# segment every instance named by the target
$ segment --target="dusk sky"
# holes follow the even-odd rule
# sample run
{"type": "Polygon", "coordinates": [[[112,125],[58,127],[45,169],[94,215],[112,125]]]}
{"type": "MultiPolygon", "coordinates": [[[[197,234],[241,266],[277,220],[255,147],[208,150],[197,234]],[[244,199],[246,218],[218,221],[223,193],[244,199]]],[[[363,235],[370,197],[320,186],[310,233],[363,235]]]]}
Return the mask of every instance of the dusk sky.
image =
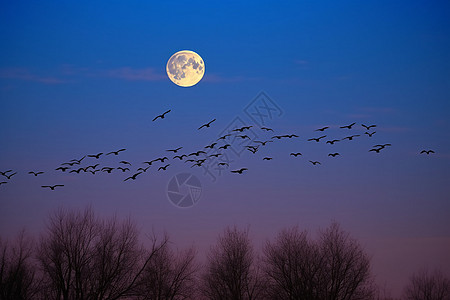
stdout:
{"type": "Polygon", "coordinates": [[[2,1],[0,8],[0,171],[12,170],[18,173],[9,179],[0,176],[0,209],[0,237],[14,237],[23,227],[33,235],[41,233],[48,215],[61,207],[83,209],[89,204],[101,215],[132,216],[143,233],[168,233],[177,247],[196,246],[202,257],[227,225],[248,228],[257,250],[283,228],[296,225],[313,233],[335,221],[359,241],[372,258],[372,268],[377,282],[398,297],[412,272],[424,267],[440,269],[450,276],[450,64],[450,3],[446,1],[296,1],[290,4],[271,1],[2,1]],[[213,175],[205,172],[207,166],[214,170],[217,162],[207,161],[201,168],[175,159],[168,149],[183,147],[177,154],[190,154],[212,143],[229,130],[246,125],[253,126],[247,133],[253,140],[272,140],[253,154],[236,141],[230,141],[235,149],[243,149],[239,155],[228,149],[229,168],[213,175]],[[203,79],[194,87],[181,87],[171,82],[166,73],[166,63],[179,50],[193,50],[202,57],[206,70],[203,79]],[[178,208],[168,200],[168,184],[172,177],[182,172],[193,174],[201,182],[201,197],[193,207],[178,208]],[[99,164],[116,168],[122,159],[132,164],[130,172],[68,173],[54,170],[65,162],[102,152],[100,159],[85,157],[80,166],[99,164]],[[165,155],[170,159],[162,163],[157,162],[134,180],[123,181],[146,162],[165,155]],[[351,135],[361,135],[351,140],[342,140],[331,145],[326,140],[341,139],[351,135]],[[378,153],[369,150],[375,145],[391,143],[378,153]],[[371,138],[361,124],[374,125],[371,138]],[[271,139],[274,135],[296,134],[293,138],[271,139]],[[53,191],[41,185],[64,184],[53,191]],[[164,119],[151,120],[169,109],[164,119]],[[241,175],[229,171],[248,167],[241,175]],[[28,171],[44,171],[40,176],[29,175],[28,171]],[[127,148],[116,156],[105,153],[127,148]],[[317,143],[307,139],[327,135],[317,143]],[[209,128],[196,129],[214,119],[209,128]],[[275,132],[265,132],[260,126],[272,128],[275,132]],[[419,152],[430,149],[435,152],[428,155],[419,152]],[[351,129],[339,128],[356,122],[351,129]],[[333,158],[327,155],[336,152],[341,154],[333,158]],[[316,130],[326,126],[331,127],[321,132],[316,130]],[[157,168],[170,164],[166,171],[157,168]],[[294,158],[290,152],[302,152],[294,158]],[[314,166],[309,160],[321,162],[314,166]]]}

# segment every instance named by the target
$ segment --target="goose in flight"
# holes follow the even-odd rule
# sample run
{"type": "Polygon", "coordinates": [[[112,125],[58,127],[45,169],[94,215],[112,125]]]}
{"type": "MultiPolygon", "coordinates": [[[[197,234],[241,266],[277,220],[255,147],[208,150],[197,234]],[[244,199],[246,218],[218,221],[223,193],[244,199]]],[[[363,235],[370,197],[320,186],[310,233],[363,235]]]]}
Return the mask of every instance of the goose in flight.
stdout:
{"type": "Polygon", "coordinates": [[[239,174],[243,174],[244,171],[249,170],[246,168],[242,168],[237,170],[232,170],[229,172],[239,174]]]}
{"type": "Polygon", "coordinates": [[[353,140],[354,137],[358,137],[361,135],[351,135],[353,136],[348,136],[343,138],[343,140],[348,139],[349,140],[353,140]]]}
{"type": "Polygon", "coordinates": [[[75,163],[80,164],[82,160],[87,156],[85,155],[80,159],[73,159],[69,161],[72,162],[77,162],[75,163]]]}
{"type": "Polygon", "coordinates": [[[274,132],[273,131],[273,129],[265,127],[261,127],[261,130],[270,131],[274,132]]]}
{"type": "Polygon", "coordinates": [[[365,128],[366,128],[367,132],[368,131],[371,129],[369,128],[373,128],[377,126],[378,125],[371,125],[367,126],[363,124],[360,125],[365,128]]]}
{"type": "Polygon", "coordinates": [[[348,125],[343,126],[339,127],[342,128],[345,129],[343,128],[351,129],[352,127],[353,126],[357,123],[354,122],[348,125]]]}
{"type": "Polygon", "coordinates": [[[384,147],[379,147],[381,148],[374,148],[369,150],[369,152],[372,152],[373,151],[377,153],[380,153],[380,150],[384,149],[384,147]]]}
{"type": "Polygon", "coordinates": [[[154,160],[157,161],[158,161],[158,160],[163,163],[165,160],[168,160],[168,157],[164,156],[166,157],[161,157],[154,160]]]}
{"type": "Polygon", "coordinates": [[[158,171],[163,170],[165,171],[166,170],[169,165],[170,167],[170,164],[167,164],[167,165],[159,167],[158,170],[158,171]]]}
{"type": "Polygon", "coordinates": [[[309,162],[310,162],[314,165],[318,164],[322,164],[318,161],[313,161],[309,160],[309,162]]]}
{"type": "Polygon", "coordinates": [[[213,157],[217,158],[223,154],[221,153],[216,153],[218,154],[213,154],[209,155],[209,157],[213,157]]]}
{"type": "Polygon", "coordinates": [[[145,172],[151,167],[149,166],[145,168],[143,168],[141,167],[137,169],[137,171],[141,171],[145,172]]]}
{"type": "Polygon", "coordinates": [[[54,170],[62,170],[60,171],[64,172],[68,169],[70,168],[68,167],[59,167],[54,170]]]}
{"type": "Polygon", "coordinates": [[[258,151],[259,146],[245,146],[247,149],[248,150],[254,154],[258,151]]]}
{"type": "Polygon", "coordinates": [[[229,146],[230,148],[231,144],[226,144],[223,146],[219,147],[219,149],[225,149],[226,150],[229,146]]]}
{"type": "Polygon", "coordinates": [[[270,140],[264,141],[259,141],[255,140],[254,142],[256,143],[260,143],[263,147],[264,146],[268,143],[271,142],[274,142],[270,140]]]}
{"type": "Polygon", "coordinates": [[[136,173],[129,177],[124,180],[125,181],[130,180],[128,179],[136,180],[136,177],[142,173],[143,172],[139,172],[137,173],[136,173]]]}
{"type": "Polygon", "coordinates": [[[5,176],[8,180],[12,179],[10,178],[16,174],[18,173],[16,172],[9,175],[5,174],[2,176],[5,176]]]}
{"type": "Polygon", "coordinates": [[[321,139],[326,137],[326,135],[322,135],[324,136],[321,136],[317,138],[311,138],[306,141],[314,141],[319,142],[320,140],[321,139]]]}
{"type": "Polygon", "coordinates": [[[100,153],[92,155],[88,155],[88,157],[90,157],[94,158],[99,159],[99,158],[103,153],[104,152],[100,152],[100,153]]]}
{"type": "Polygon", "coordinates": [[[238,135],[236,136],[242,139],[249,139],[251,138],[247,135],[238,135]]]}
{"type": "Polygon", "coordinates": [[[225,166],[229,167],[229,164],[225,162],[221,162],[217,164],[219,165],[217,166],[225,166]]]}
{"type": "Polygon", "coordinates": [[[424,153],[428,155],[432,153],[436,153],[432,150],[423,150],[419,153],[421,154],[425,154],[424,153]]]}
{"type": "Polygon", "coordinates": [[[65,185],[59,184],[51,186],[48,185],[42,186],[40,187],[44,188],[50,188],[51,190],[55,190],[56,187],[62,187],[65,185]]]}
{"type": "Polygon", "coordinates": [[[291,152],[293,153],[290,153],[290,156],[292,156],[296,157],[300,155],[301,155],[303,154],[299,152],[295,153],[291,152]]]}
{"type": "Polygon", "coordinates": [[[377,132],[376,131],[372,132],[371,133],[369,132],[365,132],[365,135],[366,133],[369,137],[373,137],[371,136],[377,132]]]}
{"type": "Polygon", "coordinates": [[[98,164],[94,164],[96,165],[91,165],[86,167],[85,169],[86,171],[90,168],[92,168],[94,170],[100,165],[98,164]]]}
{"type": "Polygon", "coordinates": [[[329,153],[328,156],[335,157],[339,155],[340,155],[340,154],[336,152],[337,153],[329,153]]]}
{"type": "Polygon", "coordinates": [[[127,150],[125,149],[121,149],[119,150],[110,152],[105,155],[109,155],[112,154],[117,155],[121,152],[127,150]]]}
{"type": "Polygon", "coordinates": [[[179,147],[175,149],[171,149],[165,151],[170,152],[176,153],[184,147],[179,147]]]}
{"type": "Polygon", "coordinates": [[[329,144],[333,145],[335,143],[341,141],[339,140],[336,139],[332,140],[326,141],[327,144],[329,144]]]}
{"type": "Polygon", "coordinates": [[[391,145],[390,143],[385,143],[387,144],[381,144],[372,146],[375,148],[376,147],[384,148],[388,146],[392,146],[391,145]]]}
{"type": "Polygon", "coordinates": [[[277,136],[270,137],[272,138],[270,139],[275,139],[275,138],[279,140],[280,139],[286,136],[275,135],[277,136]]]}
{"type": "Polygon", "coordinates": [[[269,160],[267,161],[274,159],[271,157],[264,157],[263,160],[269,160]]]}
{"type": "Polygon", "coordinates": [[[130,165],[131,167],[131,163],[127,161],[120,161],[119,163],[126,165],[130,165]]]}
{"type": "Polygon", "coordinates": [[[69,173],[75,173],[79,174],[81,170],[82,172],[82,169],[85,173],[87,171],[83,168],[80,168],[76,170],[75,169],[70,171],[69,173]]]}
{"type": "Polygon", "coordinates": [[[199,156],[201,154],[206,154],[206,152],[200,150],[196,152],[194,152],[189,154],[188,156],[199,156]]]}
{"type": "Polygon", "coordinates": [[[230,134],[226,134],[222,136],[217,139],[218,140],[224,140],[228,137],[232,135],[230,134]]]}
{"type": "Polygon", "coordinates": [[[162,114],[155,117],[152,121],[154,121],[158,119],[159,118],[164,119],[166,114],[167,114],[172,111],[170,109],[168,110],[162,114]]]}
{"type": "Polygon", "coordinates": [[[317,131],[322,131],[322,132],[330,127],[328,126],[327,126],[314,130],[317,131]]]}
{"type": "Polygon", "coordinates": [[[204,148],[208,148],[213,149],[214,147],[217,143],[215,142],[211,144],[204,147],[204,148]]]}
{"type": "Polygon", "coordinates": [[[109,167],[104,167],[100,170],[103,172],[111,173],[111,171],[115,168],[109,167]]]}
{"type": "Polygon", "coordinates": [[[295,134],[292,134],[288,135],[283,135],[283,137],[291,138],[295,137],[299,137],[299,136],[295,134]]]}
{"type": "Polygon", "coordinates": [[[12,172],[12,170],[6,170],[8,171],[0,172],[1,175],[6,176],[7,173],[12,172]]]}
{"type": "Polygon", "coordinates": [[[214,119],[209,122],[200,126],[198,129],[199,130],[203,128],[204,127],[208,127],[209,128],[212,122],[213,124],[213,122],[217,120],[215,119],[214,119]]]}
{"type": "Polygon", "coordinates": [[[121,170],[123,172],[130,171],[130,169],[126,167],[126,168],[121,167],[117,167],[117,169],[121,170]]]}
{"type": "Polygon", "coordinates": [[[185,154],[181,155],[175,155],[173,158],[173,159],[178,158],[179,160],[183,160],[184,157],[187,157],[187,155],[185,154]]]}
{"type": "Polygon", "coordinates": [[[4,181],[2,182],[0,182],[0,185],[8,183],[4,181]]]}
{"type": "Polygon", "coordinates": [[[31,171],[27,173],[29,174],[33,174],[31,175],[37,176],[44,173],[45,172],[39,171],[41,172],[35,172],[31,171]]]}

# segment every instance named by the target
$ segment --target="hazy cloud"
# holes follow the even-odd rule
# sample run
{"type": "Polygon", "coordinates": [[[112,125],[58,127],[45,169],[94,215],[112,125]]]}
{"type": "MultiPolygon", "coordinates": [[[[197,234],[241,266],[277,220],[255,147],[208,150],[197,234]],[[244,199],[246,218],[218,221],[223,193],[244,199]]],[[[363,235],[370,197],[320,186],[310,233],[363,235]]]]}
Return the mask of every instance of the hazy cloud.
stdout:
{"type": "Polygon", "coordinates": [[[47,84],[58,84],[67,82],[67,80],[55,77],[50,77],[33,74],[30,70],[23,68],[8,68],[4,69],[0,69],[0,78],[21,80],[32,81],[47,84]]]}

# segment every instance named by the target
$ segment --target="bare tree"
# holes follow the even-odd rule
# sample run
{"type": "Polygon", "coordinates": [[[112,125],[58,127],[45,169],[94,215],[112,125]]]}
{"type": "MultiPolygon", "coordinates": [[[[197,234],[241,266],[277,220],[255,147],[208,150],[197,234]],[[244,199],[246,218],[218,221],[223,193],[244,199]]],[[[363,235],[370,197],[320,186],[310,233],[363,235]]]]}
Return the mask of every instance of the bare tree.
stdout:
{"type": "Polygon", "coordinates": [[[154,238],[151,250],[146,250],[138,244],[138,232],[135,225],[129,219],[119,223],[115,218],[105,221],[100,221],[94,214],[91,208],[87,208],[84,212],[60,210],[50,217],[46,234],[42,236],[38,253],[38,257],[43,272],[45,285],[42,290],[46,298],[51,299],[117,299],[135,296],[137,284],[147,265],[156,253],[168,242],[164,238],[160,243],[154,238]]]}
{"type": "Polygon", "coordinates": [[[341,229],[337,223],[332,223],[330,227],[320,233],[317,241],[309,240],[306,231],[301,232],[295,227],[289,230],[283,230],[273,243],[268,242],[264,248],[265,260],[265,273],[269,281],[269,288],[271,299],[311,299],[344,300],[369,299],[373,298],[374,287],[370,273],[370,260],[357,242],[341,229]]]}
{"type": "Polygon", "coordinates": [[[195,262],[195,257],[196,253],[193,247],[176,253],[169,248],[169,244],[165,244],[152,258],[147,265],[143,273],[139,287],[138,299],[161,300],[170,300],[193,299],[197,291],[196,273],[198,270],[198,266],[195,262]]]}
{"type": "Polygon", "coordinates": [[[450,279],[444,276],[442,272],[438,270],[434,270],[432,273],[426,270],[422,270],[417,273],[413,274],[408,285],[406,287],[404,293],[406,299],[411,300],[450,300],[450,279]]]}
{"type": "Polygon", "coordinates": [[[262,289],[263,285],[251,243],[248,236],[248,231],[240,231],[236,228],[226,228],[223,235],[219,237],[217,244],[211,248],[210,252],[207,257],[206,270],[202,277],[203,285],[202,287],[204,295],[213,300],[241,300],[262,299],[262,289]]]}
{"type": "Polygon", "coordinates": [[[32,261],[33,247],[32,241],[26,237],[24,232],[22,231],[14,242],[10,244],[0,238],[0,299],[31,299],[36,295],[38,282],[35,277],[35,269],[32,261]]]}
{"type": "Polygon", "coordinates": [[[320,269],[320,254],[316,245],[308,240],[308,235],[306,231],[300,232],[297,226],[290,229],[285,229],[280,232],[274,242],[267,242],[263,250],[264,256],[264,270],[268,280],[268,284],[269,294],[271,299],[318,299],[317,284],[317,280],[320,269]]]}

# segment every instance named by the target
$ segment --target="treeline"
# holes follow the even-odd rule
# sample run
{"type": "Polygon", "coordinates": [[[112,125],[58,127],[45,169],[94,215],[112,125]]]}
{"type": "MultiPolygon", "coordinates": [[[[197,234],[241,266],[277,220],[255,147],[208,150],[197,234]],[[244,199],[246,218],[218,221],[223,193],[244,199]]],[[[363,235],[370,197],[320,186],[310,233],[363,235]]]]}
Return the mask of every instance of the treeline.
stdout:
{"type": "MultiPolygon", "coordinates": [[[[370,268],[370,259],[356,240],[334,223],[324,230],[320,231],[317,238],[311,238],[308,232],[294,227],[282,230],[274,240],[267,241],[259,256],[253,247],[247,230],[241,230],[235,227],[225,229],[208,253],[205,263],[201,265],[197,262],[195,249],[174,250],[167,235],[160,237],[148,236],[150,246],[144,247],[139,238],[139,232],[135,223],[130,219],[120,220],[116,218],[100,219],[90,207],[82,211],[58,210],[47,219],[45,232],[35,242],[22,233],[12,242],[0,239],[0,299],[150,299],[155,300],[184,299],[250,300],[255,299],[288,300],[301,299],[322,300],[381,299],[380,293],[374,283],[370,268]]],[[[405,299],[450,299],[449,280],[439,272],[431,273],[422,272],[414,275],[405,291],[405,299]]]]}

